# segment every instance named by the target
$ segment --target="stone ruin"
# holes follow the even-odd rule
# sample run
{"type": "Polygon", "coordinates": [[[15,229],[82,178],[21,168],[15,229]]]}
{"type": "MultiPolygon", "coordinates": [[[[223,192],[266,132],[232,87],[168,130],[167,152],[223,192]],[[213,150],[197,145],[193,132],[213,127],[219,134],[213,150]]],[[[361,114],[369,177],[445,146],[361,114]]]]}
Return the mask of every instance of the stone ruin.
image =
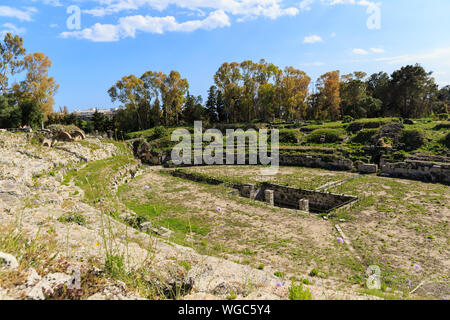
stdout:
{"type": "Polygon", "coordinates": [[[328,213],[332,211],[343,207],[349,205],[358,200],[358,198],[354,196],[336,194],[296,188],[268,183],[263,183],[258,185],[250,184],[230,184],[220,180],[202,175],[187,172],[180,170],[173,170],[169,173],[176,177],[197,182],[210,184],[213,185],[224,184],[239,191],[240,196],[259,201],[266,202],[271,205],[279,207],[299,210],[308,212],[321,213],[328,213]]]}
{"type": "Polygon", "coordinates": [[[43,141],[43,146],[52,147],[58,142],[71,142],[76,141],[85,140],[86,138],[84,131],[74,126],[69,126],[51,125],[47,130],[43,130],[45,137],[43,141]]]}

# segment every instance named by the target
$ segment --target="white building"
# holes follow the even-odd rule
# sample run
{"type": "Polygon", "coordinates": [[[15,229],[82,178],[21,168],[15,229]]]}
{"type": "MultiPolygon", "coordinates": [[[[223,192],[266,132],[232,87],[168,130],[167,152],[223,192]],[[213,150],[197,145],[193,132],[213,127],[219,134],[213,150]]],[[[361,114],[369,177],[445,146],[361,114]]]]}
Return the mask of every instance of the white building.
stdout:
{"type": "Polygon", "coordinates": [[[102,114],[106,117],[110,118],[114,116],[120,108],[101,109],[93,108],[86,110],[77,110],[72,113],[78,118],[80,118],[83,120],[88,120],[92,118],[95,112],[101,113],[102,114]]]}

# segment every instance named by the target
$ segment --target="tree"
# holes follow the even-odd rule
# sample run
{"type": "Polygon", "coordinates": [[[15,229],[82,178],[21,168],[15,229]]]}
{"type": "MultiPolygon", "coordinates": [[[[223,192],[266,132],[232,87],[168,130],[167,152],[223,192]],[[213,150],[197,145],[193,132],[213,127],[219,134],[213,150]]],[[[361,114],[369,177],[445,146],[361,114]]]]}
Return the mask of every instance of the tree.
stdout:
{"type": "Polygon", "coordinates": [[[56,83],[53,77],[49,77],[48,71],[52,64],[51,60],[43,53],[34,53],[32,54],[28,54],[24,59],[24,66],[27,71],[26,76],[24,81],[22,81],[20,86],[18,85],[14,86],[14,90],[17,95],[21,97],[20,99],[29,99],[34,103],[40,106],[46,117],[53,111],[54,100],[53,97],[56,93],[59,87],[56,83]]]}
{"type": "Polygon", "coordinates": [[[44,119],[44,115],[42,111],[41,107],[34,102],[30,100],[25,100],[21,102],[19,106],[21,115],[21,122],[22,126],[26,125],[34,128],[38,128],[42,126],[42,122],[44,119]]]}
{"type": "Polygon", "coordinates": [[[99,132],[105,131],[104,124],[105,126],[105,118],[104,114],[98,112],[98,110],[96,109],[92,117],[91,122],[92,120],[94,130],[96,130],[101,131],[99,132]]]}
{"type": "Polygon", "coordinates": [[[119,101],[124,104],[124,112],[121,113],[119,119],[126,121],[128,123],[121,126],[128,128],[135,127],[139,130],[143,130],[143,122],[140,114],[138,109],[140,101],[146,97],[146,91],[144,87],[144,82],[140,79],[133,75],[129,75],[124,77],[108,90],[108,92],[111,98],[112,102],[119,101]],[[134,125],[128,122],[134,122],[137,124],[134,125]]]}
{"type": "Polygon", "coordinates": [[[23,39],[18,36],[13,36],[9,33],[7,33],[4,38],[3,43],[0,43],[0,89],[3,93],[7,93],[8,86],[9,76],[20,72],[23,70],[24,62],[21,58],[25,53],[26,51],[23,47],[23,39]]]}
{"type": "Polygon", "coordinates": [[[206,110],[203,106],[202,104],[202,100],[201,96],[196,97],[188,94],[186,100],[186,101],[183,112],[183,118],[186,123],[190,125],[192,125],[195,121],[204,120],[206,117],[206,110]]]}
{"type": "Polygon", "coordinates": [[[286,118],[291,120],[304,118],[306,116],[308,89],[311,79],[307,76],[305,72],[296,69],[292,67],[286,67],[283,74],[283,77],[280,84],[280,89],[283,109],[286,118]]]}
{"type": "Polygon", "coordinates": [[[414,65],[409,65],[396,71],[391,75],[390,88],[394,110],[403,117],[407,118],[414,117],[420,117],[431,113],[432,103],[437,94],[437,86],[431,76],[432,72],[427,72],[418,64],[414,65]]]}
{"type": "Polygon", "coordinates": [[[218,121],[217,100],[217,87],[213,85],[209,88],[208,92],[208,96],[206,104],[206,108],[208,117],[210,122],[214,123],[218,121]]]}
{"type": "Polygon", "coordinates": [[[16,102],[14,98],[11,94],[0,95],[0,128],[18,128],[21,124],[21,111],[16,102]]]}
{"type": "Polygon", "coordinates": [[[189,85],[187,79],[182,79],[180,73],[176,71],[171,71],[169,75],[164,79],[163,84],[162,96],[163,100],[163,108],[165,112],[165,125],[174,124],[178,125],[181,112],[182,112],[182,107],[184,103],[186,98],[185,96],[189,88],[189,85]]]}
{"type": "Polygon", "coordinates": [[[381,101],[382,105],[381,104],[380,116],[388,115],[391,104],[390,76],[386,72],[373,73],[366,81],[367,89],[367,95],[372,96],[372,97],[381,101]]]}
{"type": "Polygon", "coordinates": [[[319,95],[318,98],[318,104],[320,105],[319,116],[322,119],[330,119],[333,121],[340,119],[341,115],[340,104],[341,100],[340,95],[340,82],[339,71],[333,71],[325,74],[320,77],[317,82],[317,87],[319,95]]]}

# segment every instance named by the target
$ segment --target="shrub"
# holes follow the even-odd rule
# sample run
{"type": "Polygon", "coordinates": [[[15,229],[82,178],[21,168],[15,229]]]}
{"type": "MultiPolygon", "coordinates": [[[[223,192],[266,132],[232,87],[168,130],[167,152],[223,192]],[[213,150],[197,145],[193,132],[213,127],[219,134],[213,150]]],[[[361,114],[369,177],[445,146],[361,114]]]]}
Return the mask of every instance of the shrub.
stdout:
{"type": "Polygon", "coordinates": [[[400,135],[399,142],[404,145],[402,150],[409,151],[415,150],[421,147],[425,144],[425,135],[424,131],[416,129],[410,129],[408,130],[403,130],[401,134],[400,135]]]}
{"type": "Polygon", "coordinates": [[[293,143],[298,143],[298,141],[300,134],[297,130],[282,130],[284,131],[280,131],[280,134],[279,139],[280,143],[288,143],[292,144],[293,143]]]}
{"type": "Polygon", "coordinates": [[[342,134],[340,130],[334,129],[318,129],[309,134],[308,139],[307,137],[308,142],[313,143],[331,143],[336,142],[342,139],[342,134]],[[322,137],[324,137],[326,141],[322,141],[322,137]]]}
{"type": "Polygon", "coordinates": [[[357,121],[350,123],[347,127],[347,131],[351,132],[355,132],[359,131],[363,129],[370,129],[379,128],[385,124],[386,124],[386,121],[375,120],[371,120],[369,121],[357,121]]]}
{"type": "Polygon", "coordinates": [[[378,129],[363,129],[354,137],[352,138],[352,142],[362,144],[366,144],[370,143],[374,136],[378,133],[378,129]]]}
{"type": "Polygon", "coordinates": [[[314,277],[318,275],[319,271],[316,269],[312,269],[309,274],[311,277],[314,277]]]}
{"type": "Polygon", "coordinates": [[[77,213],[66,213],[58,218],[58,221],[64,223],[75,223],[81,226],[85,226],[86,224],[86,219],[81,214],[77,213]]]}
{"type": "Polygon", "coordinates": [[[342,123],[350,123],[354,121],[354,118],[348,115],[347,115],[343,117],[342,123]]]}
{"type": "Polygon", "coordinates": [[[450,119],[450,114],[446,113],[442,113],[440,114],[436,114],[436,118],[440,120],[446,120],[450,119]]]}
{"type": "Polygon", "coordinates": [[[303,284],[299,284],[301,285],[291,285],[291,287],[289,289],[289,299],[292,300],[312,300],[312,295],[309,289],[303,289],[303,284]]]}
{"type": "Polygon", "coordinates": [[[157,126],[159,127],[155,127],[154,130],[152,137],[152,139],[157,139],[162,138],[168,135],[168,132],[166,128],[162,126],[157,126]]]}
{"type": "Polygon", "coordinates": [[[450,149],[450,132],[445,136],[444,141],[444,145],[448,148],[450,149]]]}

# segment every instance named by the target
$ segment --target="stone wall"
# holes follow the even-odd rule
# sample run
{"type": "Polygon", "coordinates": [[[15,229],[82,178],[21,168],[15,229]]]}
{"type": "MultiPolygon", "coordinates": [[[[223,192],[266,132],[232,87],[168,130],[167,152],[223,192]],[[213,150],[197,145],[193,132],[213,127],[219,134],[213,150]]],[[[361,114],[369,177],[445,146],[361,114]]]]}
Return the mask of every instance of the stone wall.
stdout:
{"type": "Polygon", "coordinates": [[[267,183],[263,183],[259,185],[249,184],[230,184],[218,179],[213,178],[203,175],[194,173],[190,173],[177,169],[169,172],[173,176],[193,181],[215,185],[226,184],[231,187],[237,189],[242,197],[248,198],[269,203],[276,206],[280,207],[296,209],[301,209],[301,201],[307,200],[309,204],[309,210],[313,212],[323,213],[327,213],[335,209],[340,208],[357,200],[357,197],[330,193],[307,190],[267,183]]]}
{"type": "Polygon", "coordinates": [[[299,209],[299,204],[301,200],[308,200],[310,211],[315,212],[326,213],[356,201],[359,198],[352,196],[344,195],[307,190],[267,183],[258,186],[254,185],[245,185],[240,188],[240,192],[241,196],[255,199],[261,201],[266,201],[266,191],[268,190],[273,191],[273,197],[274,205],[281,207],[299,209]]]}
{"type": "Polygon", "coordinates": [[[280,165],[291,166],[297,166],[319,168],[331,170],[347,171],[351,171],[353,168],[353,163],[350,159],[340,158],[335,156],[329,155],[286,155],[280,154],[280,165]]]}
{"type": "Polygon", "coordinates": [[[411,160],[407,160],[404,162],[391,163],[383,162],[381,169],[381,176],[385,176],[418,180],[429,182],[438,182],[448,184],[450,184],[450,163],[440,163],[421,161],[411,160]]]}

